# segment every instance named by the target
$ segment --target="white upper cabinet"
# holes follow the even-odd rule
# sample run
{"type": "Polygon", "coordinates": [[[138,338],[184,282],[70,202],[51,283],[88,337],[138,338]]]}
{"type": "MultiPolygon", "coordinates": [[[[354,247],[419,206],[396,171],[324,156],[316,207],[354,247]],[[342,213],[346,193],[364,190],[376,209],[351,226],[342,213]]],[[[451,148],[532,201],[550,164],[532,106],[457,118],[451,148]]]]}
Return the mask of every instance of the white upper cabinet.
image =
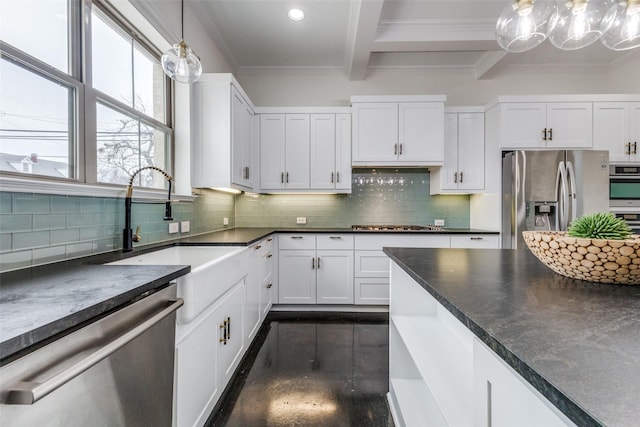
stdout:
{"type": "Polygon", "coordinates": [[[352,143],[352,166],[419,166],[442,165],[444,160],[444,96],[433,96],[431,97],[352,97],[353,136],[352,143]],[[390,102],[396,98],[397,102],[390,102]]]}
{"type": "Polygon", "coordinates": [[[501,115],[501,135],[500,146],[504,149],[538,149],[592,148],[593,143],[592,122],[592,102],[561,102],[539,103],[518,102],[510,103],[500,103],[501,115]]]}
{"type": "Polygon", "coordinates": [[[441,168],[430,168],[430,186],[431,194],[483,192],[484,188],[484,112],[463,112],[459,113],[445,113],[445,138],[444,163],[441,168]]]}
{"type": "Polygon", "coordinates": [[[203,74],[201,79],[192,85],[191,104],[191,127],[192,131],[191,156],[191,187],[235,188],[241,190],[252,190],[254,186],[253,150],[255,142],[254,133],[254,106],[231,74],[203,74]]]}
{"type": "Polygon", "coordinates": [[[640,162],[640,102],[596,102],[594,105],[594,149],[604,150],[608,150],[610,154],[610,160],[616,162],[640,162]]]}
{"type": "Polygon", "coordinates": [[[351,186],[351,114],[311,114],[311,137],[310,141],[311,149],[310,180],[310,188],[317,190],[346,190],[350,192],[351,186]]]}
{"type": "Polygon", "coordinates": [[[260,114],[261,172],[261,189],[266,190],[309,189],[310,135],[310,122],[308,114],[260,114]]]}
{"type": "Polygon", "coordinates": [[[261,177],[260,190],[266,192],[325,192],[346,193],[351,192],[351,113],[331,112],[329,108],[312,108],[286,109],[290,111],[306,111],[298,113],[269,112],[284,110],[280,108],[267,108],[260,111],[260,171],[261,177]],[[307,111],[322,110],[329,112],[307,113],[307,111]]]}

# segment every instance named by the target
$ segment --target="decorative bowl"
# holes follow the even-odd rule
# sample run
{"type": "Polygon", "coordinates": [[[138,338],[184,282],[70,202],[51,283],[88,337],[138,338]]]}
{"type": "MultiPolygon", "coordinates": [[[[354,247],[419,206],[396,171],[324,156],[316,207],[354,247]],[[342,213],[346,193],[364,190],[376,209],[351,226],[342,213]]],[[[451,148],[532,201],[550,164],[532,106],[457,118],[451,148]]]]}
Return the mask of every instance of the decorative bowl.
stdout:
{"type": "Polygon", "coordinates": [[[623,240],[591,239],[569,237],[566,232],[544,231],[522,231],[524,240],[531,251],[538,259],[557,273],[569,277],[599,283],[634,285],[640,285],[640,235],[633,235],[631,239],[623,240]]]}

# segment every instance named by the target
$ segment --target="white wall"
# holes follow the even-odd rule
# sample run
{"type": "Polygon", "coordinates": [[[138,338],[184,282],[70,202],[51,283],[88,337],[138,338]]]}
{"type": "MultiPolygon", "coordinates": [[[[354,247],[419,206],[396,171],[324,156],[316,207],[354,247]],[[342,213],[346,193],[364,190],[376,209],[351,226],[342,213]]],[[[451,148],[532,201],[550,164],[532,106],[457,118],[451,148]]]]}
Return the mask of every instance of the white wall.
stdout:
{"type": "Polygon", "coordinates": [[[472,73],[456,71],[401,71],[375,70],[363,81],[350,81],[342,72],[330,71],[323,73],[309,72],[275,71],[237,73],[236,77],[256,106],[348,106],[350,95],[443,94],[447,95],[447,106],[483,105],[499,95],[611,93],[640,93],[640,59],[622,67],[615,73],[585,71],[577,72],[575,68],[565,71],[555,68],[551,71],[538,69],[528,70],[520,68],[508,69],[492,80],[477,80],[472,73]]]}

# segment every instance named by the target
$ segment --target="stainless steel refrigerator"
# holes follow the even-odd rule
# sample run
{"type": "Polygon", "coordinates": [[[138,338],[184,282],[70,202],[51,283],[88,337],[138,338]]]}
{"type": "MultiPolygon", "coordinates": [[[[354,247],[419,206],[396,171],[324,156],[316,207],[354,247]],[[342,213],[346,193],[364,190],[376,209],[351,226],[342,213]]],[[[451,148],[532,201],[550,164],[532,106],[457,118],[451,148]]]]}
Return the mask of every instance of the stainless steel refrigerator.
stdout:
{"type": "Polygon", "coordinates": [[[609,187],[608,183],[609,165],[609,155],[607,151],[573,150],[547,150],[543,151],[512,151],[504,154],[502,169],[502,248],[526,248],[521,232],[527,230],[566,230],[571,222],[584,214],[609,211],[609,187]]]}

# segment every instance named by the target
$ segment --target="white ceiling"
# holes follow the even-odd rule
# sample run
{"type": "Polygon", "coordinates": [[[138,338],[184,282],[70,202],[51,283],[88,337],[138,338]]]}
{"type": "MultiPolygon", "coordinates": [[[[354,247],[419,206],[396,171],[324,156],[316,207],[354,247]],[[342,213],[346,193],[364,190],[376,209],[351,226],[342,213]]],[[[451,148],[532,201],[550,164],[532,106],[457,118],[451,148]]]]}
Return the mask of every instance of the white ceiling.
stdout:
{"type": "Polygon", "coordinates": [[[546,42],[529,52],[514,54],[501,51],[495,40],[495,23],[501,11],[512,0],[187,0],[231,66],[236,71],[296,69],[301,70],[340,70],[352,80],[364,80],[372,69],[417,69],[468,70],[474,72],[477,79],[490,79],[509,67],[593,68],[602,71],[610,70],[632,56],[636,58],[640,53],[640,48],[624,52],[611,51],[597,42],[593,45],[573,52],[560,51],[546,42]],[[305,10],[306,18],[300,22],[291,22],[286,15],[291,6],[305,10]]]}

